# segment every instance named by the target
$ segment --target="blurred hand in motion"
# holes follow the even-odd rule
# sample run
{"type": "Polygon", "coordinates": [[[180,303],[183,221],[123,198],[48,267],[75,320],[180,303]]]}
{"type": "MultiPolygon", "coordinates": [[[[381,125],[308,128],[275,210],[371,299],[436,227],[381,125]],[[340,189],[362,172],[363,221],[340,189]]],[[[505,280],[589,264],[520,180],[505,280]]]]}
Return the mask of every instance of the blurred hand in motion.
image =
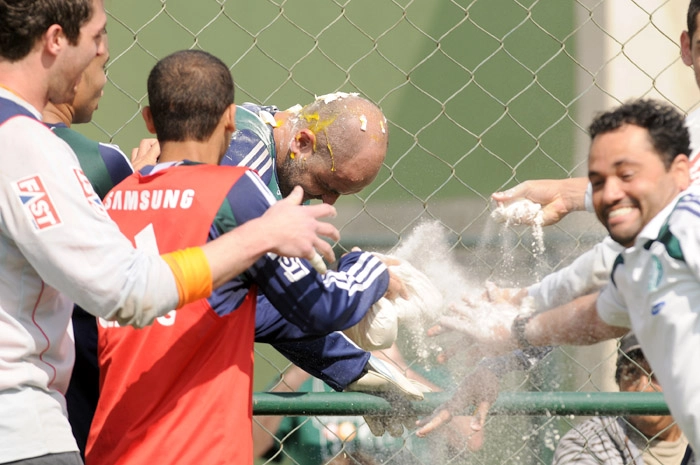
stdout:
{"type": "Polygon", "coordinates": [[[319,221],[319,218],[336,216],[336,211],[334,207],[328,204],[318,204],[305,206],[301,205],[304,194],[302,187],[296,186],[288,196],[272,205],[260,219],[268,223],[267,229],[270,233],[269,239],[273,244],[272,252],[281,256],[298,257],[313,259],[317,251],[330,263],[336,261],[332,246],[321,237],[325,237],[337,242],[341,238],[337,228],[329,223],[319,221]]]}
{"type": "MultiPolygon", "coordinates": [[[[485,284],[485,289],[478,298],[468,295],[462,296],[462,301],[449,306],[449,311],[445,316],[445,325],[438,324],[430,328],[426,333],[430,336],[435,336],[456,330],[462,332],[456,326],[458,325],[469,334],[484,331],[484,324],[492,319],[496,315],[492,311],[504,311],[503,317],[504,325],[512,324],[512,319],[509,324],[509,314],[517,315],[516,309],[524,305],[528,292],[526,288],[501,288],[488,280],[485,284]],[[486,317],[480,314],[486,312],[486,317]]],[[[436,361],[441,364],[447,363],[449,359],[458,354],[463,356],[461,362],[469,366],[474,364],[483,358],[492,356],[493,352],[490,348],[490,344],[480,345],[482,338],[474,338],[470,343],[461,337],[456,341],[440,341],[440,353],[436,355],[436,361]]]]}
{"type": "Polygon", "coordinates": [[[483,357],[500,355],[517,348],[512,338],[511,329],[514,320],[520,313],[520,306],[512,305],[511,300],[522,301],[521,291],[514,293],[497,291],[494,286],[489,293],[488,289],[481,297],[476,299],[466,296],[460,300],[449,305],[446,313],[438,319],[438,324],[428,329],[427,336],[436,336],[451,331],[458,331],[463,337],[459,340],[459,348],[449,347],[440,354],[438,360],[443,363],[460,349],[464,350],[468,348],[472,353],[471,359],[476,360],[483,357]]]}
{"type": "Polygon", "coordinates": [[[496,375],[485,367],[479,367],[466,376],[450,399],[434,410],[431,415],[416,422],[419,428],[416,432],[417,437],[425,437],[451,421],[456,417],[472,407],[476,409],[472,415],[461,421],[469,422],[468,429],[462,431],[471,431],[473,438],[469,447],[478,449],[482,445],[483,437],[483,429],[490,406],[494,403],[498,395],[499,381],[496,375]]]}
{"type": "Polygon", "coordinates": [[[484,403],[484,408],[483,417],[469,416],[453,416],[451,420],[451,426],[447,433],[452,444],[456,444],[462,448],[466,445],[469,451],[473,452],[479,450],[483,446],[484,438],[484,432],[483,427],[489,407],[487,403],[484,403]]]}
{"type": "Polygon", "coordinates": [[[506,191],[493,193],[491,198],[499,204],[507,205],[516,201],[526,199],[541,205],[543,214],[543,225],[551,225],[556,223],[569,213],[573,211],[580,211],[585,210],[585,194],[588,184],[587,178],[570,178],[555,180],[528,180],[506,191]]]}
{"type": "Polygon", "coordinates": [[[485,286],[485,290],[481,297],[484,301],[496,304],[510,304],[514,306],[519,306],[523,304],[523,299],[528,296],[528,292],[527,288],[501,288],[491,281],[486,281],[485,286]]]}
{"type": "Polygon", "coordinates": [[[153,138],[146,138],[141,140],[139,146],[133,149],[131,155],[131,163],[134,170],[137,171],[145,166],[157,164],[158,158],[160,155],[160,147],[157,139],[153,138]]]}

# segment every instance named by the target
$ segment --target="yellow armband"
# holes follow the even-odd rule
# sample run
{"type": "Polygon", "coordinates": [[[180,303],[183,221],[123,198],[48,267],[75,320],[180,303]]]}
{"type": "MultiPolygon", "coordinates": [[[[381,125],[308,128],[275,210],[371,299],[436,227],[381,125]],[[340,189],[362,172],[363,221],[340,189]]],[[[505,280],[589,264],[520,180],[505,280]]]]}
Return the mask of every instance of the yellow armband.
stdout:
{"type": "Polygon", "coordinates": [[[177,309],[188,303],[210,296],[212,291],[213,283],[211,271],[208,261],[203,251],[200,247],[193,247],[161,255],[171,269],[175,278],[179,296],[179,303],[177,309]]]}

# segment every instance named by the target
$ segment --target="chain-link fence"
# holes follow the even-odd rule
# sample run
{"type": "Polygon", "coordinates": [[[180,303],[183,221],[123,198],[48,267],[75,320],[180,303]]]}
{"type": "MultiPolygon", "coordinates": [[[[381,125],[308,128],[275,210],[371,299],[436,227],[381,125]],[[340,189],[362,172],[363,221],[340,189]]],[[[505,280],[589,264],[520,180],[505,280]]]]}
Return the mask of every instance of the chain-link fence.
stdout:
{"type": "MultiPolygon", "coordinates": [[[[500,227],[489,220],[491,193],[532,178],[560,178],[585,174],[586,128],[593,114],[631,97],[650,96],[665,99],[687,113],[697,104],[698,94],[691,71],[680,62],[679,37],[685,26],[686,0],[120,0],[106,0],[111,57],[108,67],[108,84],[92,125],[82,131],[96,140],[110,140],[129,150],[147,135],[139,112],[146,103],[145,78],[156,60],[178,49],[202,48],[228,63],[236,81],[236,100],[275,105],[281,108],[310,102],[314,96],[337,91],[358,92],[381,106],[389,122],[390,142],[386,163],[374,183],[359,194],[339,199],[337,224],[343,236],[338,252],[355,245],[385,252],[402,243],[419,223],[438,222],[446,232],[445,240],[454,259],[474,284],[488,279],[504,286],[524,286],[569,263],[605,234],[590,214],[574,214],[544,232],[544,254],[535,251],[531,229],[500,227]]],[[[384,453],[384,463],[548,463],[559,437],[581,418],[498,415],[490,419],[481,451],[470,452],[445,445],[445,434],[429,441],[408,436],[391,445],[364,438],[384,453]]],[[[505,391],[614,391],[613,372],[616,346],[608,342],[589,349],[557,348],[533,373],[514,375],[503,382],[505,391]]],[[[329,456],[299,462],[323,463],[352,449],[342,440],[365,435],[366,429],[353,429],[355,417],[289,417],[285,421],[318,425],[329,456]]],[[[257,349],[255,390],[265,390],[288,364],[272,350],[262,346],[257,349]]],[[[421,368],[408,349],[402,353],[411,369],[421,368]]]]}

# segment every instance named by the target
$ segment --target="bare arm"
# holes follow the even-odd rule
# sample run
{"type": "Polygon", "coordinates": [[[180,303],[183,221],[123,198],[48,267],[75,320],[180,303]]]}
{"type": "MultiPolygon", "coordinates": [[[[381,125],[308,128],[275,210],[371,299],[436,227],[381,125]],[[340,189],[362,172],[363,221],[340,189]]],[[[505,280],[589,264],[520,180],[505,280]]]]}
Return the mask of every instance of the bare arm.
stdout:
{"type": "MultiPolygon", "coordinates": [[[[628,332],[627,328],[611,326],[602,321],[598,315],[596,305],[598,293],[581,297],[564,305],[537,314],[529,318],[524,326],[523,335],[526,341],[533,346],[568,345],[589,345],[615,337],[622,336],[628,332]]],[[[466,376],[450,400],[435,410],[432,415],[418,422],[419,429],[416,434],[420,437],[426,436],[452,420],[453,416],[472,406],[476,407],[475,418],[481,422],[472,428],[476,430],[482,425],[489,407],[497,399],[498,389],[498,381],[496,375],[484,367],[480,367],[475,371],[466,376]]],[[[493,332],[493,340],[481,342],[489,343],[494,355],[505,353],[520,347],[511,327],[502,326],[493,332]]],[[[466,327],[456,324],[451,328],[464,332],[466,327]]],[[[473,335],[466,333],[469,338],[473,335]]]]}
{"type": "Polygon", "coordinates": [[[591,345],[611,338],[623,336],[630,329],[608,325],[602,321],[597,313],[596,302],[599,292],[578,298],[571,302],[547,311],[537,314],[530,319],[524,329],[525,338],[532,345],[537,346],[560,345],[591,345]]]}
{"type": "MultiPolygon", "coordinates": [[[[583,296],[565,304],[530,316],[525,323],[523,334],[529,345],[539,347],[557,345],[590,345],[614,337],[624,335],[629,329],[607,325],[598,315],[596,305],[598,293],[583,296]]],[[[436,335],[447,330],[458,331],[463,334],[465,343],[473,343],[478,345],[485,356],[498,356],[520,348],[517,335],[513,334],[513,324],[515,319],[520,317],[512,312],[492,312],[492,320],[487,332],[483,329],[487,326],[478,327],[478,321],[470,312],[468,306],[461,306],[461,312],[453,316],[445,316],[440,319],[439,324],[428,331],[428,335],[436,335]]]]}

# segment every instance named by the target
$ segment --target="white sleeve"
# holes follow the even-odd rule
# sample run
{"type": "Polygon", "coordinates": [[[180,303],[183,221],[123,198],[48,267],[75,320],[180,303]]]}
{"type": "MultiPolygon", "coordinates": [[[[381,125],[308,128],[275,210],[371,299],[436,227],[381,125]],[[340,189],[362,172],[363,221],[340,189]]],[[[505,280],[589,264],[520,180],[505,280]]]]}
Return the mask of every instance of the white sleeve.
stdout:
{"type": "Polygon", "coordinates": [[[582,296],[597,291],[608,282],[614,261],[623,248],[608,236],[591,249],[580,256],[568,266],[548,275],[541,282],[528,286],[528,294],[534,298],[535,309],[539,311],[556,307],[582,296]]]}
{"type": "Polygon", "coordinates": [[[40,123],[28,118],[16,118],[5,123],[1,128],[4,153],[8,155],[0,173],[0,233],[7,237],[7,243],[21,254],[44,282],[65,294],[72,300],[95,315],[127,324],[142,326],[175,307],[179,299],[174,278],[169,267],[162,258],[135,249],[110,218],[82,171],[74,154],[68,146],[40,123]]]}
{"type": "Polygon", "coordinates": [[[609,282],[601,292],[596,302],[596,308],[599,315],[602,320],[609,325],[623,327],[631,328],[631,323],[628,311],[624,301],[617,290],[616,286],[609,282]]]}
{"type": "Polygon", "coordinates": [[[595,213],[595,212],[592,199],[592,184],[589,182],[586,189],[584,197],[584,204],[585,210],[591,213],[595,213]]]}

